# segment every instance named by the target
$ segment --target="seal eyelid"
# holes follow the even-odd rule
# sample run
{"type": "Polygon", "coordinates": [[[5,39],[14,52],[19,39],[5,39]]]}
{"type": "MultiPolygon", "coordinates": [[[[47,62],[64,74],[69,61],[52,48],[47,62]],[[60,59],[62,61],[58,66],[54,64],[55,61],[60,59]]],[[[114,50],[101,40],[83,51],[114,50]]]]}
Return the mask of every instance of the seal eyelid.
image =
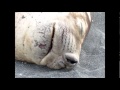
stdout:
{"type": "Polygon", "coordinates": [[[81,22],[80,21],[80,25],[79,34],[80,32],[82,36],[83,33],[83,27],[81,22]]]}

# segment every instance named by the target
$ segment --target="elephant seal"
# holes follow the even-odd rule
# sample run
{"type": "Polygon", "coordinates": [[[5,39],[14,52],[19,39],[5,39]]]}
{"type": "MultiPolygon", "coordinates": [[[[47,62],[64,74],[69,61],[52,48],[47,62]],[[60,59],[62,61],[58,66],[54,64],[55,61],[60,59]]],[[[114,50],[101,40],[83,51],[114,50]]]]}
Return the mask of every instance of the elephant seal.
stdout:
{"type": "Polygon", "coordinates": [[[34,63],[40,65],[45,65],[49,67],[49,68],[56,69],[67,68],[69,69],[74,67],[78,62],[79,64],[80,53],[82,44],[90,28],[91,22],[91,16],[90,12],[15,12],[15,59],[17,60],[29,62],[34,63]]]}

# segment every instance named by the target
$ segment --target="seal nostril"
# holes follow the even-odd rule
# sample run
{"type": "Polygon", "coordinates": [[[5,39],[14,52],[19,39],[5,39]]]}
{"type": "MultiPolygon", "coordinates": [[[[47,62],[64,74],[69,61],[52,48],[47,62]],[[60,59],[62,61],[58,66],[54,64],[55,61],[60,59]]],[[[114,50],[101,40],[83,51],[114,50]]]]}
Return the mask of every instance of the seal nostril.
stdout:
{"type": "Polygon", "coordinates": [[[77,61],[71,58],[70,60],[70,58],[66,58],[68,62],[70,62],[72,64],[77,63],[77,61]]]}
{"type": "Polygon", "coordinates": [[[77,64],[79,62],[76,54],[72,53],[65,53],[63,56],[63,57],[67,64],[73,66],[77,64]]]}

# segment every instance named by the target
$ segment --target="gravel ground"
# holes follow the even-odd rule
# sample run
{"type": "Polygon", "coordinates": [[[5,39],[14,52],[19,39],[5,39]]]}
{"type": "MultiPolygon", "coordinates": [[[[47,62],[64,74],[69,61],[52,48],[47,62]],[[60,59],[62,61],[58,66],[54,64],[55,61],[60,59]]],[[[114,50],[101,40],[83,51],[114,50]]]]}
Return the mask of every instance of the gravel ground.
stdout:
{"type": "Polygon", "coordinates": [[[93,22],[90,31],[87,36],[83,45],[82,48],[80,56],[80,64],[77,65],[74,69],[70,70],[63,69],[59,70],[55,70],[47,68],[47,67],[35,65],[36,64],[27,63],[25,62],[15,61],[15,78],[105,78],[105,13],[103,12],[94,12],[93,14],[92,12],[93,22]]]}

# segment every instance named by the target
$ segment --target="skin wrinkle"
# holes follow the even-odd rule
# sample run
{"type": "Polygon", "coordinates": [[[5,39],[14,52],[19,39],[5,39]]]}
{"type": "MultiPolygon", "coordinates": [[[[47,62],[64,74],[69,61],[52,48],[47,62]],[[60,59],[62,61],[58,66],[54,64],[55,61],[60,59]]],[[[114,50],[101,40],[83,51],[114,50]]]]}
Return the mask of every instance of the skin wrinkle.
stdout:
{"type": "MultiPolygon", "coordinates": [[[[62,35],[62,44],[63,44],[63,40],[64,34],[64,30],[63,28],[62,35]]],[[[64,46],[63,45],[63,50],[64,50],[64,46]]]]}
{"type": "Polygon", "coordinates": [[[51,52],[54,52],[52,53],[57,54],[53,49],[53,45],[55,47],[53,44],[55,37],[54,39],[56,31],[55,27],[55,23],[54,26],[54,30],[53,28],[54,32],[52,40],[52,45],[51,52]]]}
{"type": "Polygon", "coordinates": [[[68,42],[69,40],[68,45],[68,50],[70,53],[70,41],[71,33],[69,28],[69,38],[68,42]]]}
{"type": "MultiPolygon", "coordinates": [[[[68,34],[68,44],[67,48],[68,46],[68,51],[69,51],[70,39],[70,34],[68,34]]],[[[70,33],[70,32],[69,31],[69,33],[70,33]]]]}
{"type": "Polygon", "coordinates": [[[66,30],[66,35],[65,33],[66,38],[66,42],[65,46],[67,53],[68,51],[68,42],[69,38],[68,27],[66,30]]]}
{"type": "Polygon", "coordinates": [[[48,53],[52,50],[53,46],[53,42],[55,31],[55,22],[53,25],[53,29],[52,34],[50,47],[48,51],[48,53]]]}
{"type": "MultiPolygon", "coordinates": [[[[69,34],[70,32],[69,37],[69,44],[68,45],[70,45],[71,37],[70,39],[71,35],[71,30],[69,28],[69,34]]],[[[68,46],[70,52],[71,52],[70,47],[71,46],[68,46]]]]}
{"type": "Polygon", "coordinates": [[[65,50],[65,46],[66,42],[65,33],[66,29],[62,32],[64,32],[63,39],[64,37],[63,44],[63,50],[65,50]]]}
{"type": "Polygon", "coordinates": [[[64,32],[64,37],[65,43],[63,43],[64,45],[64,50],[66,50],[65,45],[66,47],[66,42],[67,36],[66,29],[64,30],[65,34],[64,32]]]}
{"type": "Polygon", "coordinates": [[[62,29],[62,43],[63,47],[62,45],[63,50],[62,48],[63,52],[65,50],[65,46],[66,40],[65,35],[66,27],[62,26],[64,27],[60,29],[62,29]]]}
{"type": "Polygon", "coordinates": [[[69,32],[69,28],[67,31],[67,37],[68,43],[66,44],[67,48],[67,51],[69,51],[69,46],[68,48],[69,44],[69,37],[70,33],[69,32]]]}

